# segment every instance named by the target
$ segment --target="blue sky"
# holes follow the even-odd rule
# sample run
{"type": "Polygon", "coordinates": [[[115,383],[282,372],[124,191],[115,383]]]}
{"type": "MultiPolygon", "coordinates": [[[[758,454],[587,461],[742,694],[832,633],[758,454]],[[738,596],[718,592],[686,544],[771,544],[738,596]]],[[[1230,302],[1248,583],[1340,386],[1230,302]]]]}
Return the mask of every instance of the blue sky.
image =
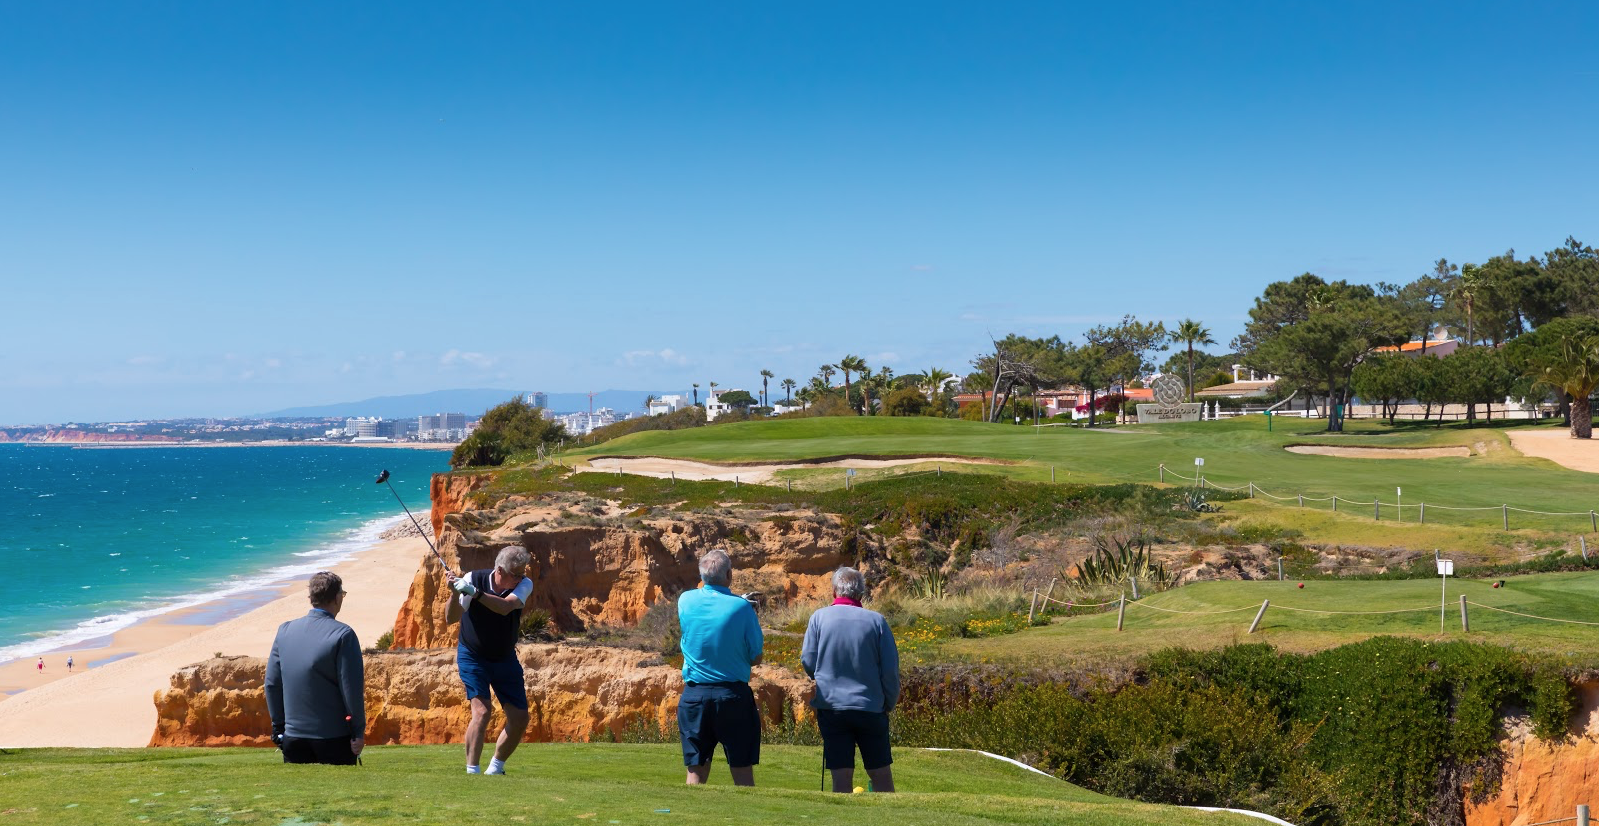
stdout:
{"type": "Polygon", "coordinates": [[[1225,344],[1266,282],[1308,272],[1360,281],[1412,279],[1439,257],[1475,262],[1508,249],[1539,255],[1571,236],[1599,244],[1599,201],[1592,184],[1599,72],[1591,57],[1599,7],[1582,3],[506,3],[0,3],[0,297],[0,423],[216,415],[465,386],[564,391],[718,384],[755,387],[761,367],[801,381],[847,352],[907,373],[935,365],[961,374],[992,333],[1076,335],[1126,313],[1166,321],[1197,317],[1225,344]]]}

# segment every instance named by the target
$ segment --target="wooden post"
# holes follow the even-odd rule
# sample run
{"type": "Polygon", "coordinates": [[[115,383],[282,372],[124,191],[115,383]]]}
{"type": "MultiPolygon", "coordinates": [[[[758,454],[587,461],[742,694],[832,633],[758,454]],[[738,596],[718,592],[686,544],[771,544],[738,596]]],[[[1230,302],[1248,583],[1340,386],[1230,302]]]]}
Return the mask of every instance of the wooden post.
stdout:
{"type": "Polygon", "coordinates": [[[1269,599],[1263,601],[1262,605],[1257,613],[1248,630],[1249,635],[1255,633],[1269,605],[1269,599]]]}
{"type": "Polygon", "coordinates": [[[1508,505],[1502,505],[1503,525],[1503,529],[1507,531],[1509,530],[1508,523],[1508,505]]]}
{"type": "Polygon", "coordinates": [[[1374,521],[1380,521],[1380,501],[1374,499],[1374,521]]]}
{"type": "Polygon", "coordinates": [[[1162,483],[1164,483],[1164,471],[1165,469],[1163,463],[1158,466],[1160,479],[1158,480],[1162,483]]]}
{"type": "Polygon", "coordinates": [[[1284,579],[1284,575],[1282,561],[1283,557],[1279,556],[1277,559],[1277,564],[1279,575],[1279,581],[1282,581],[1284,579]]]}
{"type": "Polygon", "coordinates": [[[1332,512],[1337,513],[1337,507],[1338,498],[1335,494],[1332,498],[1332,512]]]}
{"type": "Polygon", "coordinates": [[[1038,592],[1035,590],[1032,594],[1032,598],[1030,603],[1029,618],[1029,627],[1033,623],[1038,597],[1038,592]]]}
{"type": "Polygon", "coordinates": [[[1050,468],[1051,476],[1051,481],[1052,485],[1056,481],[1055,466],[1051,464],[1050,468]]]}
{"type": "Polygon", "coordinates": [[[1590,510],[1591,529],[1595,531],[1599,531],[1599,513],[1593,510],[1590,510]]]}
{"type": "Polygon", "coordinates": [[[788,492],[792,492],[792,480],[785,480],[786,489],[788,492]]]}
{"type": "Polygon", "coordinates": [[[1252,481],[1248,483],[1248,495],[1251,499],[1255,498],[1255,489],[1252,481]]]}
{"type": "Polygon", "coordinates": [[[1117,631],[1122,631],[1123,629],[1125,611],[1126,597],[1124,592],[1119,601],[1118,607],[1117,626],[1117,631]]]}
{"type": "Polygon", "coordinates": [[[739,478],[736,474],[734,480],[736,490],[739,486],[739,478]]]}
{"type": "Polygon", "coordinates": [[[675,487],[675,470],[670,471],[671,484],[675,487]]]}
{"type": "Polygon", "coordinates": [[[1045,610],[1048,611],[1048,602],[1052,597],[1054,589],[1057,579],[1052,577],[1045,600],[1045,610]]]}
{"type": "Polygon", "coordinates": [[[1463,633],[1469,633],[1469,621],[1467,611],[1467,600],[1466,595],[1462,594],[1459,601],[1460,605],[1460,610],[1462,629],[1463,633]]]}
{"type": "Polygon", "coordinates": [[[1302,493],[1298,495],[1298,507],[1303,508],[1304,506],[1304,498],[1302,493]]]}
{"type": "Polygon", "coordinates": [[[1419,524],[1425,524],[1425,504],[1423,501],[1420,505],[1420,513],[1419,524]]]}

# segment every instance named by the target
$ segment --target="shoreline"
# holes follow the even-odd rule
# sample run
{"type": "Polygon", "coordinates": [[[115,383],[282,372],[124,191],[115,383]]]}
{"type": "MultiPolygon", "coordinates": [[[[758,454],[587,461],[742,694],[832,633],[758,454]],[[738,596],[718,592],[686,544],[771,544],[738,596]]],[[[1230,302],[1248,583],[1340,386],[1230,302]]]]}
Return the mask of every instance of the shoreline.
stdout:
{"type": "MultiPolygon", "coordinates": [[[[169,688],[172,675],[183,667],[220,654],[267,657],[279,624],[307,613],[306,574],[264,585],[254,590],[149,617],[108,636],[81,641],[44,654],[46,669],[42,675],[36,670],[37,656],[0,664],[0,747],[144,747],[156,728],[155,692],[169,688]],[[64,660],[69,653],[75,660],[74,672],[67,674],[64,660]]],[[[420,535],[378,541],[328,568],[341,576],[349,596],[338,620],[351,625],[365,648],[391,629],[427,547],[420,535]]]]}

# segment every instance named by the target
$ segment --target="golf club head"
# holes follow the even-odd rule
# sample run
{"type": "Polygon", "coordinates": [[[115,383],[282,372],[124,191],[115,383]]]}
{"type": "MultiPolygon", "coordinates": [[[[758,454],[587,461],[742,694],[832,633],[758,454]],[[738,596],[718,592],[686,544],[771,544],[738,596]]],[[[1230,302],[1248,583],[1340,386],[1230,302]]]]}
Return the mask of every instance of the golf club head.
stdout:
{"type": "Polygon", "coordinates": [[[382,484],[388,480],[390,475],[388,470],[384,469],[376,479],[374,484],[382,484]]]}

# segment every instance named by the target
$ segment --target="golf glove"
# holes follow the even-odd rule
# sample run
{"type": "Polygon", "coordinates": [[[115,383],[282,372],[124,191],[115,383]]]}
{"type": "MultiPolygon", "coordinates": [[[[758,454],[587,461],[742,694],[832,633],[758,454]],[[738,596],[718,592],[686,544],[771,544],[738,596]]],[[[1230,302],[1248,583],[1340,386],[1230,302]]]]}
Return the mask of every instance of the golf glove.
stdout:
{"type": "Polygon", "coordinates": [[[469,598],[474,597],[478,593],[478,589],[466,578],[461,578],[452,583],[451,588],[455,593],[465,596],[469,598]]]}
{"type": "Polygon", "coordinates": [[[756,591],[739,595],[753,607],[758,609],[760,606],[760,592],[756,591]]]}

